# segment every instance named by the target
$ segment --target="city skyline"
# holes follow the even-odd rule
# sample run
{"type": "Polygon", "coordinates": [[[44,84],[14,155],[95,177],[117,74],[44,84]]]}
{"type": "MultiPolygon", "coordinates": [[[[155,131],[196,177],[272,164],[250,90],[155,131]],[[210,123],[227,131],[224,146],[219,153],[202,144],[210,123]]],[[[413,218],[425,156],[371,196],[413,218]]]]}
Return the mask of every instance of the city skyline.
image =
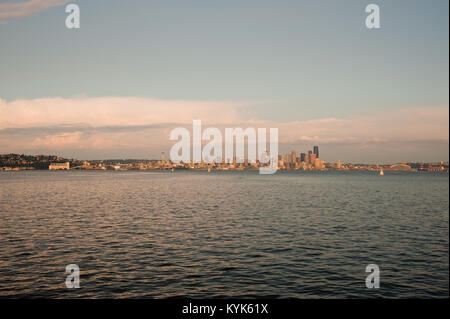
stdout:
{"type": "MultiPolygon", "coordinates": [[[[235,155],[228,159],[224,156],[207,160],[203,159],[194,162],[192,155],[189,161],[174,162],[162,151],[159,158],[133,158],[129,157],[117,158],[87,159],[68,157],[64,157],[53,154],[20,154],[16,153],[0,154],[0,169],[3,164],[3,168],[19,167],[32,166],[37,163],[55,163],[66,164],[67,162],[78,163],[70,166],[79,166],[81,162],[88,163],[98,163],[121,164],[131,163],[140,164],[145,164],[151,162],[160,164],[157,165],[173,164],[175,168],[177,165],[194,165],[199,164],[209,166],[214,166],[218,164],[245,164],[245,166],[251,166],[251,164],[266,165],[270,165],[267,163],[261,163],[258,155],[254,161],[250,161],[246,155],[242,156],[235,155]],[[4,165],[9,162],[14,165],[4,165]]],[[[319,155],[319,146],[315,145],[309,151],[299,151],[295,150],[285,153],[278,153],[278,167],[282,169],[287,168],[304,169],[302,170],[321,169],[327,167],[334,167],[339,168],[343,165],[371,167],[412,164],[416,166],[435,165],[448,167],[449,161],[419,162],[421,161],[383,162],[372,163],[354,162],[349,162],[338,160],[334,162],[321,159],[319,155]],[[301,166],[303,163],[312,165],[309,167],[301,166]]],[[[45,169],[48,167],[40,165],[40,169],[45,169]]],[[[263,157],[268,157],[268,151],[266,153],[263,157]]]]}
{"type": "MultiPolygon", "coordinates": [[[[165,152],[161,152],[160,160],[138,159],[115,159],[93,160],[68,159],[53,155],[0,154],[0,171],[47,170],[84,170],[93,171],[116,170],[120,171],[129,170],[145,171],[150,170],[168,170],[173,171],[177,170],[224,171],[260,171],[261,167],[270,166],[274,168],[272,164],[266,163],[265,158],[250,161],[247,156],[241,157],[234,155],[231,159],[217,158],[210,162],[190,160],[186,162],[174,162],[166,158],[165,152]]],[[[389,171],[438,172],[449,172],[449,162],[429,163],[379,163],[375,165],[360,163],[344,163],[339,160],[335,164],[319,159],[319,146],[314,146],[312,151],[298,153],[294,150],[286,154],[279,153],[276,171],[372,171],[376,171],[383,176],[383,170],[389,171]]]]}

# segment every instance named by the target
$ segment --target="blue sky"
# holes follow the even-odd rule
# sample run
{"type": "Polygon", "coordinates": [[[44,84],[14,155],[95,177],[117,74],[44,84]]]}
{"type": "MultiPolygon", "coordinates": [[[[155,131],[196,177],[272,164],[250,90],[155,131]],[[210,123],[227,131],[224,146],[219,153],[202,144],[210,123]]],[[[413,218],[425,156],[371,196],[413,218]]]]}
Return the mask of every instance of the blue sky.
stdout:
{"type": "MultiPolygon", "coordinates": [[[[205,0],[201,1],[93,0],[76,1],[81,11],[81,28],[75,31],[65,28],[64,5],[56,5],[33,15],[7,20],[0,25],[0,98],[8,105],[16,100],[31,100],[45,98],[139,97],[152,99],[207,102],[212,101],[245,105],[240,112],[242,120],[275,121],[280,123],[312,121],[326,118],[353,119],[405,111],[409,108],[425,110],[439,108],[448,114],[448,0],[416,1],[411,0],[369,1],[286,1],[247,0],[231,1],[205,0]],[[365,27],[365,6],[376,2],[381,8],[381,29],[370,30],[365,27]]],[[[447,145],[423,150],[434,153],[435,160],[448,160],[448,136],[433,136],[433,142],[447,140],[447,145]]],[[[398,160],[391,150],[386,150],[386,157],[398,160]]],[[[59,151],[50,149],[31,149],[25,147],[26,151],[59,151]]],[[[3,128],[9,127],[14,118],[3,122],[3,128]]],[[[329,153],[330,161],[338,156],[329,153]]],[[[84,150],[86,156],[96,153],[84,150]]],[[[180,106],[179,112],[189,112],[180,106]]],[[[404,157],[412,160],[413,154],[404,157]]]]}

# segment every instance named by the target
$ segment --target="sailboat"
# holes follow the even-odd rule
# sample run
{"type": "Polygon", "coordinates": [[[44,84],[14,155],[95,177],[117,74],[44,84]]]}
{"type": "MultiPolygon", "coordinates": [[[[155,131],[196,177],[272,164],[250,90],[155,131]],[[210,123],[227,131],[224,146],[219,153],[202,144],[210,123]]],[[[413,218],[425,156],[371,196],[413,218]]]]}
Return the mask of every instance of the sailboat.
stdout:
{"type": "Polygon", "coordinates": [[[380,174],[380,176],[384,176],[384,172],[382,168],[380,168],[379,176],[380,174]]]}
{"type": "Polygon", "coordinates": [[[209,166],[208,171],[209,174],[211,172],[211,168],[209,166]]]}

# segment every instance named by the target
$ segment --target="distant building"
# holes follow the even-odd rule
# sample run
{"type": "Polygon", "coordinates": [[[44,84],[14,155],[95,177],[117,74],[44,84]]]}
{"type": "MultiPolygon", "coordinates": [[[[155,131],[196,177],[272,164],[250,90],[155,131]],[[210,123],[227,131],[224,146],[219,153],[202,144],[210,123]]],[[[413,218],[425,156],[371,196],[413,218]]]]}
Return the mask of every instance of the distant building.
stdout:
{"type": "Polygon", "coordinates": [[[286,164],[290,164],[291,162],[290,154],[286,154],[285,156],[285,160],[286,164]]]}
{"type": "Polygon", "coordinates": [[[316,158],[317,158],[321,157],[319,155],[319,148],[318,146],[314,146],[313,149],[313,153],[315,154],[316,158]]]}
{"type": "Polygon", "coordinates": [[[316,169],[320,169],[322,168],[320,159],[319,158],[315,158],[314,163],[314,168],[316,169]]]}
{"type": "Polygon", "coordinates": [[[393,170],[408,171],[412,169],[411,166],[407,165],[404,163],[400,164],[395,164],[390,166],[390,169],[393,170]]]}
{"type": "Polygon", "coordinates": [[[49,166],[49,170],[69,170],[70,168],[70,163],[68,162],[64,163],[51,163],[49,166]]]}
{"type": "Polygon", "coordinates": [[[305,162],[306,154],[305,153],[301,153],[300,156],[300,160],[301,162],[305,162]]]}

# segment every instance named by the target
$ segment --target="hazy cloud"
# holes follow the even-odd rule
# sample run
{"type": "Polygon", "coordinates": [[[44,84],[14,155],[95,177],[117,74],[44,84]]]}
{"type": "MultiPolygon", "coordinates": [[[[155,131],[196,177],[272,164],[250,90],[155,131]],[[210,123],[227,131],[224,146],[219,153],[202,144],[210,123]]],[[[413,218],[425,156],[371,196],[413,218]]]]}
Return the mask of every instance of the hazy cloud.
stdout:
{"type": "Polygon", "coordinates": [[[314,145],[321,145],[324,160],[371,160],[375,161],[386,159],[419,160],[421,156],[438,159],[448,160],[449,122],[449,107],[406,108],[384,113],[377,112],[369,116],[349,116],[345,118],[328,118],[303,121],[277,122],[254,117],[250,119],[246,117],[245,108],[250,104],[241,102],[163,100],[147,98],[125,97],[100,97],[98,98],[48,98],[28,100],[15,100],[10,102],[0,99],[0,152],[68,154],[72,157],[98,157],[121,156],[157,157],[161,151],[168,151],[173,143],[169,138],[171,129],[177,127],[191,128],[193,119],[201,119],[203,127],[217,127],[222,130],[226,127],[266,127],[278,127],[279,133],[280,151],[285,152],[293,149],[304,152],[314,145]]]}
{"type": "Polygon", "coordinates": [[[36,14],[52,7],[59,6],[75,1],[63,0],[27,0],[29,1],[13,2],[8,1],[6,2],[0,2],[0,23],[6,23],[6,21],[10,19],[19,18],[36,15],[36,14]]]}

